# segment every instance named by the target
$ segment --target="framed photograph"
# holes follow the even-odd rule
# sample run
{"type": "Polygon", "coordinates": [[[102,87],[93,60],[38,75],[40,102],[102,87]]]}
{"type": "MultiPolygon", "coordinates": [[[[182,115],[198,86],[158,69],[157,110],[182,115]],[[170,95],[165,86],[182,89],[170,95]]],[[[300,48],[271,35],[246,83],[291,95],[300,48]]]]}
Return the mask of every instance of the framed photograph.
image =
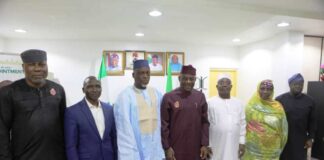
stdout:
{"type": "Polygon", "coordinates": [[[132,70],[133,68],[133,63],[135,60],[144,59],[145,57],[145,51],[125,51],[126,57],[126,64],[125,69],[128,70],[132,70]]]}
{"type": "Polygon", "coordinates": [[[115,75],[124,75],[125,57],[125,52],[123,51],[103,51],[103,53],[105,56],[105,62],[107,74],[108,76],[115,75]]]}
{"type": "Polygon", "coordinates": [[[164,76],[165,70],[165,53],[163,52],[145,52],[145,59],[148,60],[151,72],[151,75],[156,76],[164,76]]]}
{"type": "Polygon", "coordinates": [[[172,75],[179,75],[181,71],[182,65],[184,65],[185,61],[184,63],[185,56],[184,52],[167,52],[167,67],[169,67],[168,63],[169,64],[170,62],[170,64],[172,75]]]}

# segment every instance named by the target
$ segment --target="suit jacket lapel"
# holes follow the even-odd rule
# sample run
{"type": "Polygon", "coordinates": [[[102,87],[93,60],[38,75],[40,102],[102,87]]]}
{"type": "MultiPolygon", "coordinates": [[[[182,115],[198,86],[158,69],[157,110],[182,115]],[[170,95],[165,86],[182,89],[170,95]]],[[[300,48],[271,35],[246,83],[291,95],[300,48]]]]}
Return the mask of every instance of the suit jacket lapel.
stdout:
{"type": "Polygon", "coordinates": [[[95,123],[95,121],[88,105],[87,104],[85,99],[84,98],[81,109],[83,113],[84,113],[86,118],[87,118],[89,123],[93,130],[96,134],[99,139],[101,139],[99,132],[95,123]]]}
{"type": "Polygon", "coordinates": [[[109,124],[110,126],[109,115],[107,108],[103,106],[103,105],[100,101],[103,110],[105,123],[105,129],[103,137],[104,140],[106,137],[107,136],[109,136],[109,126],[110,128],[109,124]]]}

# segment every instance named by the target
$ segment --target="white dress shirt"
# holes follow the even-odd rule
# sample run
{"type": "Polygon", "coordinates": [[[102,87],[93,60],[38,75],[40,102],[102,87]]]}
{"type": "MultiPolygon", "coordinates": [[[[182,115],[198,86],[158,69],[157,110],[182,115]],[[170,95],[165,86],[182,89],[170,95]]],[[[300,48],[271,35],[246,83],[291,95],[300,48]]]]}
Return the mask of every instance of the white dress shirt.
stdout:
{"type": "Polygon", "coordinates": [[[88,105],[93,117],[95,121],[96,126],[100,135],[100,136],[102,140],[105,129],[105,123],[104,116],[102,108],[100,101],[99,100],[98,106],[96,106],[92,105],[86,98],[87,105],[88,105]]]}

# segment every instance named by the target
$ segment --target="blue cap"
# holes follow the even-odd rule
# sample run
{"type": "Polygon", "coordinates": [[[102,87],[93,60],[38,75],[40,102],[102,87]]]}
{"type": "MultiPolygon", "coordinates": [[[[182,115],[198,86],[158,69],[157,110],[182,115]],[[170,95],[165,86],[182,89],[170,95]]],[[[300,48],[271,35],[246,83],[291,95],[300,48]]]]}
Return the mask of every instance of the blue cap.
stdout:
{"type": "Polygon", "coordinates": [[[140,59],[142,60],[138,60],[134,61],[133,69],[138,69],[144,67],[148,67],[149,69],[149,65],[147,60],[140,59]]]}
{"type": "Polygon", "coordinates": [[[296,73],[298,74],[294,74],[290,79],[289,77],[288,83],[290,84],[294,82],[304,82],[304,80],[303,76],[299,73],[296,73]]]}

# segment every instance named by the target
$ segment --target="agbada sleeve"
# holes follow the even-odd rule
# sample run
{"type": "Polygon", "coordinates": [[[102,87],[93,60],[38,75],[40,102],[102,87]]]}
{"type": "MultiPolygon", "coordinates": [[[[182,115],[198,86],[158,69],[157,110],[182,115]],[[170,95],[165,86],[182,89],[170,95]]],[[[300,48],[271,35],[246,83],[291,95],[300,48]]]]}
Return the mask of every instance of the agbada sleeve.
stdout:
{"type": "Polygon", "coordinates": [[[3,160],[12,160],[12,155],[10,147],[11,145],[10,137],[10,133],[12,125],[13,113],[13,102],[12,102],[10,89],[9,87],[5,87],[0,90],[0,137],[0,159],[3,160]]]}
{"type": "Polygon", "coordinates": [[[161,104],[161,114],[160,112],[161,116],[161,135],[162,145],[163,149],[168,149],[170,146],[171,148],[169,140],[170,134],[170,117],[171,117],[170,113],[170,109],[171,107],[169,103],[168,102],[168,98],[167,94],[163,96],[161,104]]]}
{"type": "Polygon", "coordinates": [[[246,125],[245,112],[245,108],[243,104],[241,102],[240,105],[241,109],[240,116],[240,134],[239,143],[241,144],[245,144],[246,129],[246,125]]]}
{"type": "Polygon", "coordinates": [[[59,108],[60,120],[63,127],[64,129],[64,126],[65,116],[64,116],[66,108],[66,97],[65,92],[63,88],[61,88],[61,100],[59,104],[59,108]]]}
{"type": "Polygon", "coordinates": [[[316,107],[318,106],[316,106],[314,101],[312,100],[311,110],[308,117],[308,125],[307,123],[308,137],[310,139],[314,139],[315,137],[315,133],[317,129],[317,123],[316,110],[317,112],[316,107]]]}
{"type": "Polygon", "coordinates": [[[127,94],[126,92],[119,95],[113,108],[114,112],[115,121],[117,134],[118,157],[119,160],[141,159],[140,158],[140,154],[136,141],[133,128],[131,124],[130,117],[131,99],[132,98],[128,97],[128,93],[127,94]]]}
{"type": "Polygon", "coordinates": [[[209,124],[210,126],[208,119],[208,107],[204,94],[202,97],[201,103],[202,107],[201,120],[202,124],[201,133],[201,145],[204,146],[208,146],[209,144],[209,124]]]}

